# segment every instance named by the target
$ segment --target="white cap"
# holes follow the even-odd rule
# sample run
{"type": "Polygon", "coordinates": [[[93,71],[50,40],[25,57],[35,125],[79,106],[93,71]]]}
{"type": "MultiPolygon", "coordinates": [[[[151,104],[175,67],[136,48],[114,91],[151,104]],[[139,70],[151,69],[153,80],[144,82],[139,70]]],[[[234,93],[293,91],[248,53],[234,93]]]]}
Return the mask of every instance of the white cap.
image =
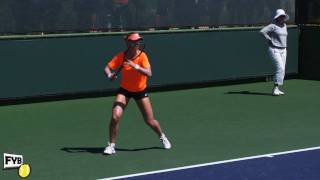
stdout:
{"type": "Polygon", "coordinates": [[[276,19],[281,16],[285,16],[285,21],[289,20],[289,15],[287,15],[283,9],[278,9],[277,8],[276,13],[273,19],[276,19]]]}

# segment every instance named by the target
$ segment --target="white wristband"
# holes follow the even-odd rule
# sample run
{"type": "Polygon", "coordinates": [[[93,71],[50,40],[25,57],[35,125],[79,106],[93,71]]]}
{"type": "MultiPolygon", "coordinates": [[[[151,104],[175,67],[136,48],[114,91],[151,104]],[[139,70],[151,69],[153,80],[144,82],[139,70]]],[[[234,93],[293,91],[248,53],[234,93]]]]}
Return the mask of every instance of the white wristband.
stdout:
{"type": "Polygon", "coordinates": [[[139,68],[141,67],[137,64],[135,64],[134,68],[137,70],[141,69],[139,68]]]}
{"type": "Polygon", "coordinates": [[[112,77],[112,73],[110,73],[109,75],[108,73],[108,78],[111,78],[112,77]]]}

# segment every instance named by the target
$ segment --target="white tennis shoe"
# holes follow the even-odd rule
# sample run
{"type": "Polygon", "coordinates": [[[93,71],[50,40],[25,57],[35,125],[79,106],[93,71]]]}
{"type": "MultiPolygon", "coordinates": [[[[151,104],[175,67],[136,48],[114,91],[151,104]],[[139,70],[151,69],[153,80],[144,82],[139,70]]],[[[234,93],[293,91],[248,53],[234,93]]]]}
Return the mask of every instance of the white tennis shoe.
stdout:
{"type": "Polygon", "coordinates": [[[280,95],[284,95],[285,93],[284,92],[279,90],[280,95]]]}
{"type": "Polygon", "coordinates": [[[273,88],[273,90],[272,95],[277,96],[284,95],[285,93],[281,91],[278,87],[277,87],[273,88]]]}
{"type": "Polygon", "coordinates": [[[108,155],[110,155],[116,153],[115,148],[115,144],[113,143],[109,143],[108,141],[108,146],[106,147],[105,148],[103,152],[103,154],[108,155]]]}
{"type": "Polygon", "coordinates": [[[162,134],[160,138],[160,140],[162,144],[165,149],[171,149],[171,143],[170,142],[165,135],[166,134],[162,134]]]}

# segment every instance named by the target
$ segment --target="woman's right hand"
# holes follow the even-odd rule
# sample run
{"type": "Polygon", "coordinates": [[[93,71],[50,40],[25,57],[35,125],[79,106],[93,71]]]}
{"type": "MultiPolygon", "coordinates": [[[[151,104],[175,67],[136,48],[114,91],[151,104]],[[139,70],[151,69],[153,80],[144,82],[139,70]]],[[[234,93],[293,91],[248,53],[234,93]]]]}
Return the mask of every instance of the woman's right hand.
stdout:
{"type": "Polygon", "coordinates": [[[117,78],[117,75],[116,74],[112,72],[113,73],[108,74],[108,78],[111,82],[112,81],[117,78]]]}

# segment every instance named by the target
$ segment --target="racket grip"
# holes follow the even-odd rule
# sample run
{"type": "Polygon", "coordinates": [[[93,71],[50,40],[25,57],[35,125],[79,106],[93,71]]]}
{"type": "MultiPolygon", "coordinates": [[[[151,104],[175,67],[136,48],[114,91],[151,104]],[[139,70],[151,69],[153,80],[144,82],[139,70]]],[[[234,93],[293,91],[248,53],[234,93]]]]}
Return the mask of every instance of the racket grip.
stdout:
{"type": "Polygon", "coordinates": [[[109,76],[111,77],[108,77],[110,81],[112,81],[117,78],[117,74],[115,73],[113,73],[109,76]]]}

